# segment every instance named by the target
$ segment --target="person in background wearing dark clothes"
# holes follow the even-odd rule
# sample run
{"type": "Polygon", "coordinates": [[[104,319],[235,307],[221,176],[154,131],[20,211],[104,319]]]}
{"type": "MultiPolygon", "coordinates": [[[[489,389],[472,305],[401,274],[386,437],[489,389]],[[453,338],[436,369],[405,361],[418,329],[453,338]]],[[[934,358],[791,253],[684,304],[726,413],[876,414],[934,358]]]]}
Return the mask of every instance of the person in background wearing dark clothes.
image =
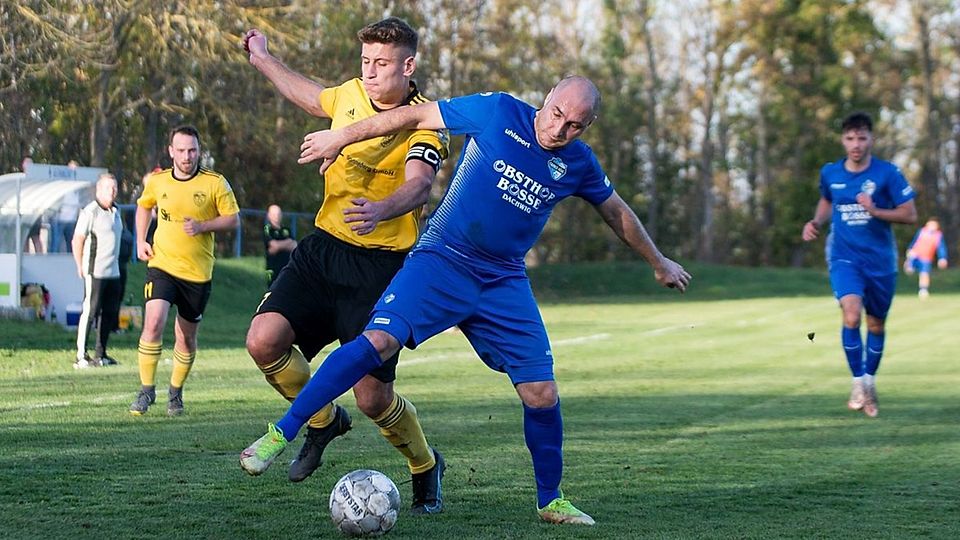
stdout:
{"type": "Polygon", "coordinates": [[[266,216],[267,220],[263,229],[264,237],[267,283],[269,289],[279,273],[289,262],[291,253],[297,246],[296,240],[291,237],[290,229],[282,225],[282,209],[275,204],[268,207],[266,216]]]}

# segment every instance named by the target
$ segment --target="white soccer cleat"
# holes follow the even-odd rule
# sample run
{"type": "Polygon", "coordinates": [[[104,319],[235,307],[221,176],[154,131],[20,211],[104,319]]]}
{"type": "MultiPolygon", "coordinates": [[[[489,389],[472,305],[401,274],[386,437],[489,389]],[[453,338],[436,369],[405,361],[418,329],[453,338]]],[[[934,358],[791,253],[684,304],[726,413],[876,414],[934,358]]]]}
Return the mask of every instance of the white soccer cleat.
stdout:
{"type": "Polygon", "coordinates": [[[848,409],[856,411],[863,409],[867,398],[863,381],[855,378],[853,385],[847,404],[848,409]]]}
{"type": "Polygon", "coordinates": [[[869,417],[874,418],[878,416],[878,400],[875,385],[870,385],[865,387],[864,394],[865,392],[865,400],[862,409],[865,415],[869,417]]]}
{"type": "Polygon", "coordinates": [[[269,424],[267,433],[252,444],[241,453],[239,462],[244,471],[253,476],[259,475],[266,471],[275,459],[282,453],[286,446],[287,442],[282,432],[273,424],[269,424]]]}

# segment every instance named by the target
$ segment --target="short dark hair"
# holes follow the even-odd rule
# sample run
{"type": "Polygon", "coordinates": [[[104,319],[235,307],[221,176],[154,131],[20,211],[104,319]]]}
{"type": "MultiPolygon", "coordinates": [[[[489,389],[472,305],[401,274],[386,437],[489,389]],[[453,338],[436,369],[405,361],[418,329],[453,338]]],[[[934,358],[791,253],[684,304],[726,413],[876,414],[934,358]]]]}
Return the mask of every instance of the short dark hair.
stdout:
{"type": "Polygon", "coordinates": [[[371,43],[394,44],[406,47],[410,51],[412,55],[416,55],[418,44],[418,36],[416,32],[408,23],[401,19],[396,17],[389,17],[378,22],[367,25],[357,32],[358,39],[363,43],[367,44],[371,43]]]}
{"type": "Polygon", "coordinates": [[[183,124],[175,127],[170,131],[168,140],[168,144],[172,144],[173,139],[176,134],[184,134],[192,136],[197,140],[199,146],[200,143],[200,137],[197,128],[192,125],[187,124],[183,124]]]}
{"type": "Polygon", "coordinates": [[[841,126],[841,133],[844,133],[850,130],[856,130],[865,129],[872,132],[873,128],[873,121],[870,115],[864,112],[854,112],[843,119],[841,126]]]}

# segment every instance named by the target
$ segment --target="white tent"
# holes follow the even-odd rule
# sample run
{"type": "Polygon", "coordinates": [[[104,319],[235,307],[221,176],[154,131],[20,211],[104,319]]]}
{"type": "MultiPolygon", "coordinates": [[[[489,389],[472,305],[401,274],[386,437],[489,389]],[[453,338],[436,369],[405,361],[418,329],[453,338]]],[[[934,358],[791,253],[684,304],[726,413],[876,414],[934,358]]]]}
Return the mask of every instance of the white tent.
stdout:
{"type": "MultiPolygon", "coordinates": [[[[32,273],[34,269],[43,271],[50,281],[63,283],[45,283],[49,290],[64,287],[61,295],[51,294],[55,298],[59,297],[71,299],[76,296],[76,272],[72,257],[67,254],[39,255],[34,262],[32,256],[24,257],[23,249],[32,225],[45,215],[49,218],[57,214],[66,199],[78,200],[83,204],[93,199],[96,179],[108,169],[30,163],[23,172],[0,175],[0,305],[19,305],[19,284],[34,276],[24,276],[23,272],[32,273]]],[[[58,307],[58,316],[63,317],[63,302],[58,307]]],[[[82,299],[82,283],[79,294],[82,299]]]]}

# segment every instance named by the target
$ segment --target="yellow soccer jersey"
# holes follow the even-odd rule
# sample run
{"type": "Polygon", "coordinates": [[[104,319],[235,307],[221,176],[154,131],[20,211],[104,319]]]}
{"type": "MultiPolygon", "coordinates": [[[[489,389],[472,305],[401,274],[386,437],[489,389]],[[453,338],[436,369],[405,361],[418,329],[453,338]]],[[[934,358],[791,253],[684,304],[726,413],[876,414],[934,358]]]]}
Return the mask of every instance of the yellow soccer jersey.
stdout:
{"type": "Polygon", "coordinates": [[[239,208],[230,184],[221,174],[200,167],[196,174],[188,180],[174,179],[171,168],[151,174],[146,182],[143,193],[137,201],[138,206],[146,208],[157,208],[157,223],[153,246],[154,256],[148,263],[148,267],[154,267],[183,280],[200,283],[211,281],[214,262],[214,232],[206,232],[191,237],[183,229],[184,219],[188,217],[198,221],[205,221],[219,216],[237,214],[239,208]]]}
{"type": "MultiPolygon", "coordinates": [[[[419,236],[421,208],[393,219],[378,223],[373,232],[363,236],[356,234],[344,220],[343,210],[355,206],[350,200],[362,197],[371,200],[382,200],[394,192],[405,180],[404,169],[408,153],[414,145],[429,145],[439,154],[439,159],[445,159],[448,152],[446,137],[434,131],[424,130],[407,131],[349,145],[325,173],[324,199],[315,219],[317,227],[348,243],[362,247],[399,251],[409,250],[419,236]]],[[[360,79],[354,79],[339,86],[325,89],[319,97],[320,106],[332,119],[331,129],[336,129],[375,115],[377,111],[363,87],[360,79]]],[[[414,87],[404,104],[417,104],[429,101],[414,87]]]]}

